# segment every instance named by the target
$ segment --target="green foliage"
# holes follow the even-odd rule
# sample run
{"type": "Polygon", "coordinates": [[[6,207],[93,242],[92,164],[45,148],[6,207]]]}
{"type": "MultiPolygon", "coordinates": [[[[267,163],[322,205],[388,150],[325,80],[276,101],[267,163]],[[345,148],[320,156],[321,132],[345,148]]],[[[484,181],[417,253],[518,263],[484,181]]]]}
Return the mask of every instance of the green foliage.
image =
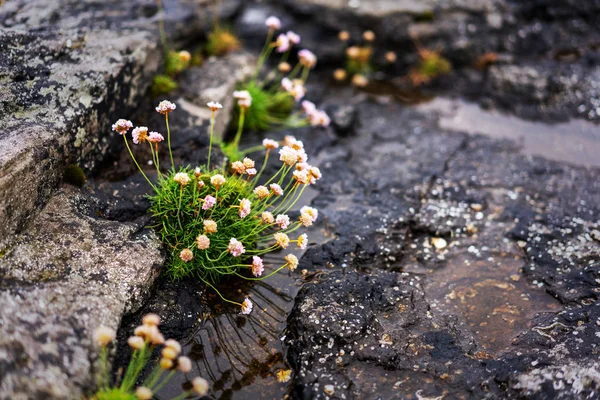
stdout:
{"type": "Polygon", "coordinates": [[[108,389],[103,389],[96,393],[95,400],[138,400],[134,393],[130,393],[123,390],[119,388],[106,388],[108,389]]]}
{"type": "Polygon", "coordinates": [[[159,74],[154,77],[152,84],[151,92],[154,97],[164,94],[166,94],[178,88],[177,83],[173,79],[166,75],[159,74]]]}
{"type": "Polygon", "coordinates": [[[256,197],[252,192],[253,186],[249,181],[238,175],[228,176],[224,185],[217,191],[210,181],[210,177],[223,172],[218,170],[208,171],[202,168],[200,177],[196,177],[193,169],[186,167],[177,172],[186,173],[192,180],[189,184],[182,186],[174,181],[174,173],[169,173],[160,179],[156,188],[156,194],[151,197],[151,206],[150,211],[158,223],[156,228],[163,242],[168,245],[169,257],[167,264],[166,274],[175,280],[194,275],[202,279],[217,283],[221,276],[234,274],[239,268],[242,257],[233,257],[227,250],[230,239],[235,238],[243,242],[247,253],[255,249],[261,230],[261,219],[256,216],[257,209],[244,218],[240,218],[237,207],[244,198],[254,201],[256,197]],[[217,232],[207,235],[210,240],[210,247],[205,250],[198,250],[196,243],[197,236],[204,233],[204,220],[214,220],[217,224],[217,232]],[[216,204],[206,211],[202,209],[202,200],[209,195],[217,198],[216,204]],[[194,258],[187,263],[180,258],[180,252],[186,248],[192,250],[194,258]],[[203,182],[204,186],[199,188],[198,181],[203,182]]]}
{"type": "MultiPolygon", "coordinates": [[[[248,91],[252,97],[252,105],[247,111],[245,116],[243,129],[255,131],[265,131],[274,126],[281,126],[285,124],[295,104],[294,98],[287,92],[273,89],[267,90],[262,88],[254,81],[250,81],[239,89],[248,91]]],[[[236,123],[235,128],[239,128],[239,107],[236,107],[233,119],[236,123]]]]}
{"type": "Polygon", "coordinates": [[[64,179],[66,182],[75,186],[82,187],[86,181],[86,177],[85,173],[79,166],[75,164],[71,164],[66,167],[64,174],[64,179]]]}
{"type": "Polygon", "coordinates": [[[183,71],[189,67],[190,63],[190,59],[185,56],[182,56],[182,54],[189,55],[189,53],[185,52],[176,52],[172,51],[168,53],[165,62],[165,73],[170,76],[175,76],[183,71]]]}
{"type": "Polygon", "coordinates": [[[216,27],[214,31],[209,34],[205,50],[208,55],[212,55],[221,56],[240,49],[241,47],[241,43],[237,37],[229,28],[221,27],[216,27]]]}
{"type": "Polygon", "coordinates": [[[414,85],[418,85],[430,82],[432,80],[448,73],[451,71],[452,67],[451,63],[438,52],[425,49],[420,49],[419,52],[421,59],[418,65],[410,71],[409,77],[414,85]]]}

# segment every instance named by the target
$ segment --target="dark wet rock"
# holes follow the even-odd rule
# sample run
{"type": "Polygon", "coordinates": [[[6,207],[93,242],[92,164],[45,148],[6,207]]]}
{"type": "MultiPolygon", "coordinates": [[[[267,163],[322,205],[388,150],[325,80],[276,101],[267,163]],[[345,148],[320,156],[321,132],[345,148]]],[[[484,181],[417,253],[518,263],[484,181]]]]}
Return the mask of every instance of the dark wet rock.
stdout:
{"type": "Polygon", "coordinates": [[[2,308],[0,312],[0,325],[2,329],[0,348],[3,377],[1,388],[3,398],[68,398],[79,397],[93,385],[90,374],[97,350],[91,341],[93,331],[100,325],[117,328],[122,314],[137,311],[154,281],[164,260],[159,241],[152,231],[144,228],[147,220],[141,220],[135,223],[123,223],[90,217],[86,205],[89,199],[75,188],[63,187],[51,200],[25,233],[17,237],[10,247],[3,249],[0,264],[2,308]]]}
{"type": "Polygon", "coordinates": [[[340,106],[333,108],[327,110],[332,120],[333,125],[337,132],[341,135],[347,135],[352,133],[352,129],[354,125],[356,119],[356,115],[357,111],[355,106],[350,105],[345,106],[340,106]]]}
{"type": "Polygon", "coordinates": [[[352,398],[407,398],[419,395],[436,397],[442,387],[445,394],[452,397],[472,396],[483,397],[489,381],[485,368],[469,354],[473,348],[471,339],[451,324],[442,323],[433,318],[425,299],[419,276],[374,271],[368,275],[352,272],[337,272],[323,275],[316,282],[304,285],[289,318],[285,341],[288,346],[288,358],[295,372],[293,398],[320,398],[345,399],[352,398]]]}

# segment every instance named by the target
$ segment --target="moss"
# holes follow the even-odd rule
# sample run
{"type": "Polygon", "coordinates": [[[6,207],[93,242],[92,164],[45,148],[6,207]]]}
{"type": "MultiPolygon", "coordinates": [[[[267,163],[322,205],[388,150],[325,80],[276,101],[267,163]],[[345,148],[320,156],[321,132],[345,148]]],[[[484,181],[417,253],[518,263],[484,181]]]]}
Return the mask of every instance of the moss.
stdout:
{"type": "Polygon", "coordinates": [[[235,34],[228,28],[217,28],[208,35],[208,40],[206,46],[206,54],[220,56],[241,49],[241,43],[235,34]]]}
{"type": "Polygon", "coordinates": [[[86,181],[86,177],[85,173],[79,166],[75,164],[71,164],[66,167],[64,173],[64,178],[65,182],[78,187],[82,187],[86,181]]]}
{"type": "Polygon", "coordinates": [[[166,94],[178,88],[177,83],[173,79],[168,76],[164,75],[156,75],[153,80],[151,90],[153,96],[155,97],[164,94],[166,94]]]}

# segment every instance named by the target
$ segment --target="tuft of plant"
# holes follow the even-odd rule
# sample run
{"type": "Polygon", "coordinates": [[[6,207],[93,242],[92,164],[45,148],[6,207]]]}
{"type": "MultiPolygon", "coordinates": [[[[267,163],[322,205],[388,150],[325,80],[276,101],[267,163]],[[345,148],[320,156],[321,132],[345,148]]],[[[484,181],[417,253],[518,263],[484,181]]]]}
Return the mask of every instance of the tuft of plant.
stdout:
{"type": "MultiPolygon", "coordinates": [[[[98,390],[91,398],[91,400],[151,400],[158,391],[167,384],[172,377],[178,372],[186,374],[192,370],[192,362],[188,357],[180,355],[182,349],[180,344],[173,339],[165,340],[158,327],[160,320],[156,314],[148,314],[142,319],[142,324],[134,330],[134,335],[128,338],[128,344],[132,350],[132,354],[124,375],[118,376],[115,382],[111,382],[110,376],[111,366],[109,360],[109,354],[110,348],[116,337],[116,333],[113,329],[101,326],[94,333],[94,343],[100,347],[100,355],[97,379],[98,390]],[[159,362],[145,380],[139,384],[141,373],[150,365],[152,354],[161,349],[161,358],[159,362]]],[[[208,383],[204,378],[197,377],[191,381],[191,390],[185,391],[171,400],[182,400],[194,394],[204,396],[210,391],[208,383]]]]}
{"type": "Polygon", "coordinates": [[[452,69],[452,65],[447,59],[443,57],[439,51],[435,51],[418,47],[418,51],[420,58],[420,62],[409,73],[409,78],[414,85],[417,86],[428,83],[441,76],[449,73],[452,69]]]}
{"type": "MultiPolygon", "coordinates": [[[[147,127],[137,127],[131,131],[134,144],[149,144],[158,178],[153,183],[140,167],[131,150],[126,134],[133,126],[132,122],[122,119],[113,124],[113,130],[121,134],[133,161],[154,191],[150,198],[150,212],[154,218],[156,229],[168,251],[165,274],[172,279],[194,276],[216,291],[223,300],[241,307],[241,313],[246,314],[252,310],[252,302],[246,298],[242,303],[225,299],[215,286],[225,277],[234,277],[250,280],[263,280],[284,269],[296,270],[298,259],[292,254],[285,255],[283,264],[265,276],[263,256],[268,253],[287,248],[293,243],[303,250],[309,242],[306,233],[293,238],[289,236],[302,227],[309,227],[317,220],[318,211],[311,207],[302,207],[299,220],[293,221],[287,214],[297,202],[306,188],[321,178],[321,170],[308,164],[308,158],[303,143],[288,135],[282,143],[268,139],[263,140],[265,155],[260,167],[250,158],[232,162],[229,167],[215,168],[210,164],[216,113],[223,107],[214,101],[207,104],[211,110],[210,141],[207,165],[174,167],[170,141],[169,115],[177,106],[167,100],[160,102],[156,110],[165,116],[168,148],[171,168],[164,173],[160,168],[159,145],[165,138],[157,132],[149,132],[147,127]],[[279,157],[282,164],[277,173],[270,177],[261,179],[272,151],[281,146],[279,157]]],[[[248,93],[235,92],[241,112],[242,119],[253,102],[248,93]]],[[[234,142],[236,146],[241,135],[242,120],[234,142]]]]}
{"type": "Polygon", "coordinates": [[[298,51],[297,56],[298,61],[294,67],[288,62],[294,46],[300,43],[302,37],[291,31],[279,34],[275,39],[275,34],[281,27],[281,22],[277,17],[271,16],[265,21],[268,31],[264,46],[259,56],[255,72],[250,80],[240,85],[235,93],[238,103],[234,116],[237,132],[233,141],[222,144],[222,149],[225,155],[232,161],[240,161],[245,154],[238,149],[241,132],[245,129],[261,131],[274,127],[328,126],[330,122],[328,115],[323,111],[316,108],[314,104],[304,99],[307,91],[305,85],[311,70],[315,68],[318,59],[311,51],[304,49],[298,51]],[[280,54],[280,58],[276,66],[263,77],[261,71],[273,53],[280,54]],[[294,112],[295,104],[302,101],[302,109],[294,112]]]}
{"type": "Polygon", "coordinates": [[[172,77],[177,75],[189,67],[191,62],[192,56],[188,51],[183,50],[178,52],[172,51],[168,52],[165,61],[165,73],[172,77]]]}
{"type": "Polygon", "coordinates": [[[342,31],[338,33],[339,40],[344,43],[344,48],[346,59],[344,67],[335,70],[333,76],[336,81],[340,82],[344,81],[349,77],[352,84],[358,87],[365,87],[369,82],[369,77],[375,70],[372,61],[374,52],[373,43],[376,37],[373,31],[368,30],[363,32],[361,42],[348,46],[351,36],[347,31],[342,31]]]}
{"type": "Polygon", "coordinates": [[[209,33],[205,50],[208,55],[222,56],[229,53],[239,50],[242,46],[240,41],[230,28],[217,26],[213,31],[209,33]]]}
{"type": "Polygon", "coordinates": [[[166,75],[160,74],[155,76],[154,76],[151,88],[152,96],[156,97],[163,94],[166,94],[178,88],[177,82],[172,78],[166,75]]]}

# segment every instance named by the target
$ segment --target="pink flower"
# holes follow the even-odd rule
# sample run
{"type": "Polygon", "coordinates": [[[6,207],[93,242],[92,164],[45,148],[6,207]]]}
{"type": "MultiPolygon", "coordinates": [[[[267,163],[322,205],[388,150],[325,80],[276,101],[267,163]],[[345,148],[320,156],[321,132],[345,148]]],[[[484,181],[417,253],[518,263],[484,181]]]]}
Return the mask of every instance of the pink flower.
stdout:
{"type": "Polygon", "coordinates": [[[181,251],[179,256],[181,260],[185,261],[183,262],[188,262],[192,260],[193,258],[193,252],[189,249],[186,248],[181,251]]]}
{"type": "Polygon", "coordinates": [[[273,192],[274,194],[278,196],[282,196],[284,194],[283,190],[279,184],[270,184],[270,188],[273,192]]]}
{"type": "Polygon", "coordinates": [[[245,253],[245,249],[241,242],[234,238],[231,238],[228,246],[228,250],[232,256],[237,257],[245,253]]]}
{"type": "Polygon", "coordinates": [[[307,234],[302,234],[302,235],[298,237],[297,242],[298,247],[301,249],[306,249],[308,243],[308,239],[307,234]]]}
{"type": "Polygon", "coordinates": [[[262,212],[261,216],[262,222],[267,224],[271,224],[274,222],[274,218],[271,212],[265,211],[266,212],[262,212]]]}
{"type": "Polygon", "coordinates": [[[246,199],[241,199],[243,200],[240,200],[239,212],[239,216],[242,218],[246,217],[251,211],[251,204],[250,200],[246,199]]]}
{"type": "Polygon", "coordinates": [[[299,63],[306,67],[312,69],[316,65],[317,59],[315,55],[310,51],[306,49],[303,49],[298,52],[299,63]]]}
{"type": "Polygon", "coordinates": [[[264,270],[263,260],[259,257],[257,256],[253,256],[252,259],[253,259],[252,264],[252,272],[255,277],[260,277],[262,274],[264,270]]]}
{"type": "Polygon", "coordinates": [[[281,25],[281,23],[280,19],[274,16],[271,16],[266,19],[265,24],[269,29],[276,30],[280,29],[281,25]]]}
{"type": "Polygon", "coordinates": [[[133,125],[131,121],[123,119],[118,119],[112,126],[112,130],[117,132],[122,135],[126,133],[127,131],[133,127],[133,125]]]}
{"type": "Polygon", "coordinates": [[[299,44],[301,39],[299,35],[298,35],[292,31],[288,31],[286,34],[286,35],[291,43],[295,44],[299,44]]]}
{"type": "Polygon", "coordinates": [[[148,137],[148,128],[143,126],[139,127],[136,127],[132,132],[133,142],[136,144],[142,143],[146,141],[148,137]]]}
{"type": "Polygon", "coordinates": [[[250,169],[246,169],[246,173],[251,177],[256,175],[257,174],[257,170],[254,168],[248,168],[250,169]]]}
{"type": "Polygon", "coordinates": [[[286,77],[281,80],[281,84],[282,88],[288,92],[291,92],[293,89],[293,84],[291,80],[288,78],[286,77]]]}
{"type": "Polygon", "coordinates": [[[238,99],[238,105],[242,108],[246,108],[246,109],[250,107],[252,103],[252,99],[251,95],[248,91],[244,90],[245,91],[234,91],[233,96],[234,98],[238,99]]]}
{"type": "Polygon", "coordinates": [[[247,297],[243,302],[241,306],[241,314],[249,314],[251,313],[253,306],[253,304],[247,297]]]}
{"type": "Polygon", "coordinates": [[[277,217],[275,222],[279,225],[280,229],[286,229],[289,225],[290,224],[290,220],[288,216],[284,214],[279,214],[277,217]]]}
{"type": "Polygon", "coordinates": [[[208,102],[207,105],[211,110],[213,113],[224,107],[218,102],[216,102],[210,101],[212,102],[208,102]]]}
{"type": "Polygon", "coordinates": [[[207,210],[213,207],[216,203],[216,198],[210,195],[207,195],[204,200],[202,207],[203,210],[207,210]]]}
{"type": "Polygon", "coordinates": [[[315,110],[311,113],[308,113],[308,119],[312,126],[321,126],[325,127],[329,126],[330,122],[331,122],[329,116],[324,111],[320,110],[315,110]]]}
{"type": "Polygon", "coordinates": [[[164,139],[163,135],[157,132],[151,131],[153,132],[149,132],[147,141],[154,143],[158,143],[164,140],[164,139]]]}
{"type": "Polygon", "coordinates": [[[267,150],[276,149],[279,147],[279,143],[277,141],[270,139],[264,139],[262,143],[263,145],[267,150]]]}
{"type": "Polygon", "coordinates": [[[298,155],[297,151],[288,146],[284,146],[279,152],[280,156],[280,161],[284,162],[286,165],[291,166],[295,164],[298,160],[298,155]]]}
{"type": "Polygon", "coordinates": [[[308,172],[305,170],[301,170],[299,171],[297,170],[293,172],[293,178],[300,184],[307,184],[310,182],[310,178],[308,172]]]}
{"type": "Polygon", "coordinates": [[[160,104],[156,107],[156,111],[164,115],[168,114],[168,113],[173,111],[176,109],[176,105],[170,101],[164,100],[159,103],[160,104]]]}
{"type": "Polygon", "coordinates": [[[276,42],[277,50],[279,53],[283,53],[290,49],[290,41],[288,37],[284,34],[280,34],[277,39],[276,42]]]}
{"type": "Polygon", "coordinates": [[[209,248],[210,244],[210,240],[206,235],[202,234],[203,235],[199,235],[196,239],[196,241],[198,249],[203,250],[205,250],[209,248]]]}
{"type": "Polygon", "coordinates": [[[315,111],[316,109],[316,108],[315,104],[307,100],[303,100],[301,104],[303,110],[305,114],[309,115],[315,111]]]}

